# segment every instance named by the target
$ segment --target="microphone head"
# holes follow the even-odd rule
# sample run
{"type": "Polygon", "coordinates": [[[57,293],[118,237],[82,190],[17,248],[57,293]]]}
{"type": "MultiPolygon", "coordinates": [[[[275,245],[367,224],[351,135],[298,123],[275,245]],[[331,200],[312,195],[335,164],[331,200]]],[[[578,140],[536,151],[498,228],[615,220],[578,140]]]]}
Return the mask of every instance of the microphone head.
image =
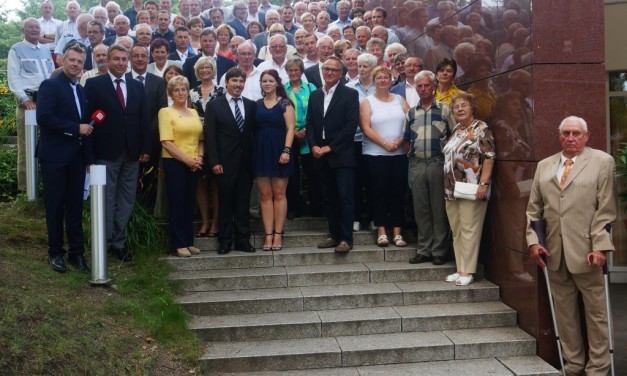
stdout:
{"type": "Polygon", "coordinates": [[[92,115],[90,119],[96,123],[100,123],[104,121],[105,117],[105,115],[104,111],[100,110],[96,110],[92,115]]]}

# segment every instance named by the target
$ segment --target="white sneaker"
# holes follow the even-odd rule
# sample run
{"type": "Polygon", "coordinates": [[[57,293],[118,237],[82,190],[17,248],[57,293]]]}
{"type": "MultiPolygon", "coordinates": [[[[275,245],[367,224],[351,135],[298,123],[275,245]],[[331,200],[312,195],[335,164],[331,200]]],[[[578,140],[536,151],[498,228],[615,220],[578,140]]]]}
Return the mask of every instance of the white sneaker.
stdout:
{"type": "Polygon", "coordinates": [[[460,276],[455,282],[456,286],[466,286],[470,284],[474,279],[472,273],[471,275],[465,276],[460,276]]]}
{"type": "Polygon", "coordinates": [[[361,230],[361,226],[359,221],[354,221],[353,226],[353,231],[356,232],[360,231],[361,230]]]}
{"type": "Polygon", "coordinates": [[[370,221],[369,226],[368,224],[368,229],[371,231],[376,231],[377,229],[377,227],[375,226],[373,221],[370,221]]]}
{"type": "Polygon", "coordinates": [[[460,274],[459,273],[455,273],[446,277],[445,281],[448,282],[455,282],[460,278],[460,274]]]}

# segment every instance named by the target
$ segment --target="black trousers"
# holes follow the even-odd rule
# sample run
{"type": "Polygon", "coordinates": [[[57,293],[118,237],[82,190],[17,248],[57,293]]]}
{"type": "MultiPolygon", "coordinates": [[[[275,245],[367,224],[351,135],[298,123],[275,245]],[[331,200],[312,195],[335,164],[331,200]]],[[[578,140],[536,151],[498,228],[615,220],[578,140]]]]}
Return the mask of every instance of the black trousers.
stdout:
{"type": "Polygon", "coordinates": [[[163,166],[165,177],[166,189],[169,205],[170,239],[173,249],[194,246],[193,212],[194,214],[196,188],[199,172],[192,172],[188,166],[181,162],[173,158],[163,158],[163,166]]]}
{"type": "Polygon", "coordinates": [[[230,249],[234,239],[236,246],[248,241],[250,236],[249,213],[249,207],[253,178],[252,171],[240,166],[239,170],[229,174],[223,174],[215,176],[218,189],[218,197],[219,205],[218,209],[219,225],[218,240],[222,249],[230,249]]]}
{"type": "Polygon", "coordinates": [[[377,227],[381,226],[390,227],[401,227],[403,224],[403,218],[404,202],[408,176],[408,163],[406,155],[396,155],[394,156],[366,156],[366,160],[369,167],[370,173],[369,179],[372,185],[374,210],[374,223],[377,227]]]}

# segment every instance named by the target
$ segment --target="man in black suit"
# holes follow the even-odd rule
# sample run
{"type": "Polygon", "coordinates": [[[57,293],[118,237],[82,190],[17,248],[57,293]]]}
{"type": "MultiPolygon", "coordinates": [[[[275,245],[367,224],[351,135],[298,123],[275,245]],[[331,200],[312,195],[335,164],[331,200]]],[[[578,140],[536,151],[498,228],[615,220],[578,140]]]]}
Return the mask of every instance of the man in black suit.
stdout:
{"type": "Polygon", "coordinates": [[[329,227],[330,237],[318,245],[319,248],[330,248],[335,247],[335,252],[346,253],[352,249],[353,239],[352,225],[354,220],[354,204],[353,200],[355,159],[354,152],[354,135],[359,122],[359,103],[357,91],[347,87],[339,81],[344,74],[341,59],[331,55],[323,64],[322,71],[325,85],[311,94],[308,106],[306,125],[306,135],[314,160],[314,166],[318,172],[329,227]]]}
{"type": "MultiPolygon", "coordinates": [[[[333,48],[334,44],[333,40],[329,37],[322,37],[317,42],[317,47],[319,59],[319,63],[316,64],[306,69],[304,73],[308,81],[318,88],[323,87],[323,79],[322,75],[321,64],[330,56],[331,56],[335,53],[333,48]]],[[[341,79],[343,85],[345,82],[345,75],[343,75],[341,79]]]]}
{"type": "Polygon", "coordinates": [[[85,96],[82,88],[78,83],[78,78],[82,72],[85,56],[84,48],[75,43],[67,46],[63,61],[63,72],[53,78],[43,81],[38,92],[39,99],[37,109],[37,121],[40,131],[40,136],[37,148],[37,157],[41,161],[44,190],[44,198],[48,236],[48,244],[49,264],[54,271],[63,272],[67,271],[64,259],[64,218],[69,248],[68,261],[81,271],[90,272],[84,257],[84,238],[82,224],[82,204],[86,167],[93,163],[90,136],[94,128],[84,121],[90,117],[85,105],[85,96]]]}
{"type": "Polygon", "coordinates": [[[219,203],[219,223],[218,240],[220,245],[218,253],[223,254],[229,253],[234,239],[234,249],[245,252],[256,252],[249,242],[250,235],[249,226],[249,201],[253,178],[252,165],[253,139],[253,132],[256,109],[256,103],[241,96],[246,80],[246,75],[244,71],[238,68],[232,68],[227,71],[225,78],[227,94],[216,99],[208,102],[204,119],[205,147],[208,163],[217,180],[219,203]]]}
{"type": "Polygon", "coordinates": [[[219,55],[217,55],[215,50],[217,41],[217,36],[214,30],[207,28],[205,28],[201,33],[200,37],[201,51],[198,55],[188,58],[183,65],[183,73],[187,78],[191,88],[198,86],[200,82],[197,78],[195,73],[194,66],[200,57],[204,56],[213,58],[215,62],[217,71],[216,80],[228,71],[228,69],[236,66],[234,61],[219,55]]]}
{"type": "Polygon", "coordinates": [[[175,31],[174,38],[175,50],[171,52],[168,56],[168,60],[180,61],[183,63],[185,63],[187,59],[196,55],[195,53],[189,51],[188,47],[190,39],[190,34],[189,30],[185,27],[178,27],[175,31]]]}
{"type": "MultiPolygon", "coordinates": [[[[148,121],[150,125],[150,136],[151,140],[150,161],[142,165],[140,171],[140,180],[142,180],[144,188],[151,187],[151,181],[156,181],[158,169],[158,162],[162,147],[159,139],[158,120],[158,113],[160,109],[168,106],[167,94],[165,82],[162,78],[150,73],[146,72],[149,59],[149,53],[147,48],[139,45],[132,46],[130,59],[132,71],[126,74],[128,80],[135,80],[143,84],[146,97],[146,102],[148,117],[148,121]]],[[[144,202],[154,202],[156,191],[157,190],[153,189],[142,192],[149,192],[150,196],[144,196],[144,202]]]]}
{"type": "Polygon", "coordinates": [[[149,162],[151,149],[149,123],[144,86],[139,82],[128,78],[125,74],[128,67],[128,55],[126,49],[122,46],[115,44],[109,48],[108,55],[109,73],[91,78],[86,82],[87,106],[89,114],[101,109],[106,115],[104,122],[96,126],[93,135],[95,162],[106,166],[107,174],[106,196],[106,222],[108,247],[115,252],[119,260],[126,261],[132,258],[126,244],[126,229],[135,201],[139,166],[139,162],[144,163],[149,162]]]}
{"type": "Polygon", "coordinates": [[[104,38],[105,34],[105,25],[98,21],[93,20],[89,22],[87,32],[90,44],[86,49],[86,55],[84,67],[85,72],[96,68],[95,60],[93,56],[93,52],[94,48],[103,43],[104,38]]]}

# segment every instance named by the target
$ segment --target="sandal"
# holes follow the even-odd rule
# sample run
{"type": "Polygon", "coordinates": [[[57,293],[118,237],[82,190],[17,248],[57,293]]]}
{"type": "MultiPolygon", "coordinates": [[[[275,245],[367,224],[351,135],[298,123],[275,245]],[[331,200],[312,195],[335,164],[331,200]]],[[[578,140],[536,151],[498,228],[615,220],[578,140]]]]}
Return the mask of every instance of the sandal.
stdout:
{"type": "Polygon", "coordinates": [[[274,251],[280,251],[282,248],[282,237],[284,233],[285,232],[275,232],[274,235],[275,236],[278,235],[281,237],[281,243],[274,245],[274,237],[273,238],[273,244],[271,250],[274,251]]]}
{"type": "Polygon", "coordinates": [[[386,234],[382,234],[384,235],[380,235],[377,240],[377,245],[381,247],[385,247],[389,245],[389,241],[386,234]]]}
{"type": "Polygon", "coordinates": [[[274,235],[274,233],[266,233],[265,236],[264,243],[262,247],[262,250],[265,251],[271,251],[272,249],[272,244],[273,238],[270,239],[270,244],[266,243],[268,237],[273,237],[274,235]]]}
{"type": "Polygon", "coordinates": [[[407,245],[407,243],[403,238],[401,234],[394,236],[393,241],[396,247],[406,247],[407,245]]]}
{"type": "Polygon", "coordinates": [[[208,236],[208,232],[204,232],[200,231],[196,233],[195,232],[195,237],[198,238],[200,238],[208,236]]]}

